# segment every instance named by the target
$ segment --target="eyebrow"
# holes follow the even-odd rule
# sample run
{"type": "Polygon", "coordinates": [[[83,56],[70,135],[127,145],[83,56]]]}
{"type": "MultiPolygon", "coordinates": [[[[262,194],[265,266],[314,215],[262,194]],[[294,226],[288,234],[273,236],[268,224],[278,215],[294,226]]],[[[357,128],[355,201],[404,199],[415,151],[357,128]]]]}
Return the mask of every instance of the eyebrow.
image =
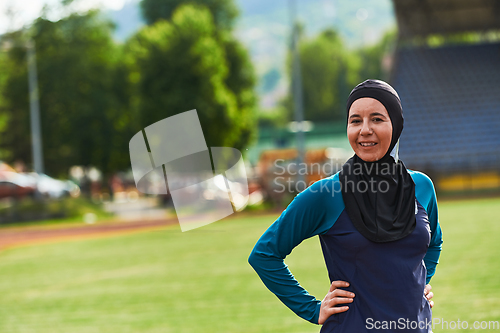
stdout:
{"type": "MultiPolygon", "coordinates": [[[[371,116],[381,116],[385,118],[387,117],[385,115],[378,112],[374,112],[369,115],[371,116]]],[[[362,117],[358,114],[353,114],[348,118],[350,119],[356,117],[362,117]]]]}

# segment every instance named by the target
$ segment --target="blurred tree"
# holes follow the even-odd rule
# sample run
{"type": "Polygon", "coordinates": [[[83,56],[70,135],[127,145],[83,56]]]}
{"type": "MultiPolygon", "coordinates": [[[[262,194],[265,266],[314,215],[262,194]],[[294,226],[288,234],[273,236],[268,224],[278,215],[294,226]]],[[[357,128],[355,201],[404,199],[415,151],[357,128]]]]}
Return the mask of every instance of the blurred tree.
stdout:
{"type": "Polygon", "coordinates": [[[36,48],[44,158],[46,173],[53,175],[67,175],[68,168],[73,165],[94,165],[106,173],[129,166],[127,143],[133,133],[130,115],[124,111],[127,105],[126,79],[127,75],[120,64],[119,57],[119,50],[114,43],[111,36],[113,25],[102,17],[98,11],[91,11],[83,15],[73,14],[56,22],[41,18],[36,19],[29,32],[14,32],[2,37],[13,45],[8,52],[7,76],[1,99],[9,118],[9,130],[1,134],[1,146],[12,149],[11,160],[31,161],[31,142],[29,116],[29,106],[25,41],[30,37],[35,41],[36,48]]]}
{"type": "Polygon", "coordinates": [[[388,72],[389,68],[384,68],[383,64],[384,58],[389,55],[394,51],[397,35],[397,30],[391,30],[386,32],[379,42],[373,45],[360,48],[356,51],[361,61],[361,65],[359,71],[359,76],[361,80],[372,78],[385,80],[389,79],[389,74],[388,72]]]}
{"type": "Polygon", "coordinates": [[[225,58],[228,69],[227,75],[224,81],[225,85],[236,97],[237,109],[237,114],[239,115],[240,129],[240,133],[237,140],[232,147],[241,149],[247,146],[255,138],[257,122],[256,118],[255,109],[257,99],[255,91],[256,79],[255,73],[248,52],[239,41],[236,40],[230,32],[219,33],[221,46],[224,50],[225,58]]]}
{"type": "MultiPolygon", "coordinates": [[[[347,50],[344,45],[340,36],[333,29],[328,29],[312,40],[305,40],[301,36],[299,47],[304,96],[304,119],[312,121],[325,121],[340,120],[345,117],[344,105],[350,91],[359,79],[359,72],[360,62],[358,57],[347,50]]],[[[294,110],[293,103],[293,96],[289,95],[284,102],[289,114],[289,118],[293,119],[294,110]]],[[[291,55],[289,54],[288,60],[289,76],[291,78],[291,55]]]]}
{"type": "Polygon", "coordinates": [[[1,149],[7,152],[6,161],[11,163],[17,160],[28,162],[32,161],[29,110],[29,103],[27,75],[26,46],[26,37],[22,31],[16,31],[2,35],[2,49],[6,52],[2,66],[3,78],[4,83],[0,90],[2,105],[2,112],[8,119],[8,130],[4,132],[0,133],[0,145],[1,149]]]}
{"type": "Polygon", "coordinates": [[[131,68],[130,81],[136,90],[133,105],[143,127],[165,118],[188,110],[197,109],[208,146],[230,146],[240,149],[246,146],[251,138],[255,125],[254,113],[255,97],[253,89],[255,80],[252,67],[246,52],[236,40],[227,32],[217,30],[210,11],[206,7],[198,5],[182,5],[176,9],[170,21],[160,20],[150,26],[145,27],[129,40],[126,46],[127,52],[127,62],[131,68]]]}
{"type": "MultiPolygon", "coordinates": [[[[331,29],[327,29],[313,39],[306,40],[301,33],[299,46],[304,94],[304,116],[306,120],[317,121],[345,121],[345,104],[349,94],[356,84],[369,78],[388,80],[388,70],[383,68],[383,60],[393,49],[396,37],[396,31],[392,30],[387,32],[379,42],[373,45],[367,46],[354,50],[348,50],[337,32],[331,29]]],[[[294,112],[293,99],[289,94],[282,103],[287,111],[288,119],[292,121],[294,112]]],[[[291,77],[291,56],[289,53],[288,60],[289,77],[291,77]]]]}
{"type": "Polygon", "coordinates": [[[140,4],[143,16],[147,23],[147,24],[151,25],[162,19],[169,20],[172,18],[173,14],[177,7],[183,4],[197,4],[206,6],[212,14],[216,28],[224,30],[231,30],[233,26],[235,19],[238,15],[238,10],[234,3],[234,0],[142,0],[140,4]]]}
{"type": "MultiPolygon", "coordinates": [[[[8,75],[4,69],[9,68],[9,59],[6,53],[1,51],[5,46],[0,43],[0,70],[0,87],[0,93],[5,87],[8,75]]],[[[8,122],[8,116],[5,98],[0,94],[0,133],[2,133],[6,130],[8,122]]],[[[9,158],[11,154],[11,149],[7,149],[0,146],[0,160],[4,160],[9,158]]]]}
{"type": "Polygon", "coordinates": [[[286,128],[286,127],[290,120],[287,113],[287,110],[282,107],[283,106],[279,106],[272,109],[260,110],[257,115],[258,119],[258,124],[259,128],[272,128],[277,129],[282,128],[286,128]]]}

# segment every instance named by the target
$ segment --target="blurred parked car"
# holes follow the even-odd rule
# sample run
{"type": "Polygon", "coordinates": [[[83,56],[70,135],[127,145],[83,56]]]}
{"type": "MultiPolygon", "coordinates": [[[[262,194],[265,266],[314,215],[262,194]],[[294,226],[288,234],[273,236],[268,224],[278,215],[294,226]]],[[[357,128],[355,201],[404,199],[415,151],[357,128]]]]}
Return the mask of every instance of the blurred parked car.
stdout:
{"type": "Polygon", "coordinates": [[[44,174],[30,173],[20,173],[0,170],[0,199],[8,197],[21,198],[27,196],[34,195],[38,193],[45,197],[52,198],[59,198],[67,196],[78,197],[80,194],[80,188],[74,182],[67,180],[58,180],[44,174]]]}
{"type": "Polygon", "coordinates": [[[26,175],[14,172],[8,171],[0,171],[0,198],[12,197],[17,198],[21,198],[27,196],[34,195],[37,189],[37,185],[33,178],[26,175]]]}
{"type": "Polygon", "coordinates": [[[67,180],[64,181],[55,179],[45,174],[30,173],[26,174],[33,178],[36,184],[37,191],[44,196],[51,198],[59,198],[67,196],[78,197],[80,193],[80,188],[76,184],[71,181],[67,180]]]}

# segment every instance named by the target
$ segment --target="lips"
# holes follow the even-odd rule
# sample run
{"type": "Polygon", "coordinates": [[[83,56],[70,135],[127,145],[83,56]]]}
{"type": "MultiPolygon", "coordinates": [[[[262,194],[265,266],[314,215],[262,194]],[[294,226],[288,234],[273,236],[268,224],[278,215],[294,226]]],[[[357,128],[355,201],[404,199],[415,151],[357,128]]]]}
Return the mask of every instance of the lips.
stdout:
{"type": "Polygon", "coordinates": [[[378,144],[375,142],[359,142],[359,146],[360,145],[363,147],[372,147],[378,144]]]}

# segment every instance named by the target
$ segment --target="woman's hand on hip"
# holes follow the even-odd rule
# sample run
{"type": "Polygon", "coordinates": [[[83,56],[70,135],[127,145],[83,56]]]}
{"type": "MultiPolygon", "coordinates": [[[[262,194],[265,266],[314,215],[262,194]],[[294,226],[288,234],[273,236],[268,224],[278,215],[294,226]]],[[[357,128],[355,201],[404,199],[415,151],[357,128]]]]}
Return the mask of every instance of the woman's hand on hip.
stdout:
{"type": "Polygon", "coordinates": [[[431,292],[432,287],[430,286],[432,285],[428,284],[425,286],[424,293],[425,296],[429,302],[431,309],[434,305],[434,302],[430,300],[434,297],[433,292],[431,292]]]}
{"type": "Polygon", "coordinates": [[[338,313],[347,311],[350,308],[347,306],[343,306],[339,307],[335,306],[339,304],[349,303],[353,302],[354,293],[344,290],[337,288],[344,287],[348,287],[350,283],[343,281],[333,281],[330,287],[329,291],[321,303],[321,305],[319,317],[318,324],[321,325],[332,315],[338,313]]]}

